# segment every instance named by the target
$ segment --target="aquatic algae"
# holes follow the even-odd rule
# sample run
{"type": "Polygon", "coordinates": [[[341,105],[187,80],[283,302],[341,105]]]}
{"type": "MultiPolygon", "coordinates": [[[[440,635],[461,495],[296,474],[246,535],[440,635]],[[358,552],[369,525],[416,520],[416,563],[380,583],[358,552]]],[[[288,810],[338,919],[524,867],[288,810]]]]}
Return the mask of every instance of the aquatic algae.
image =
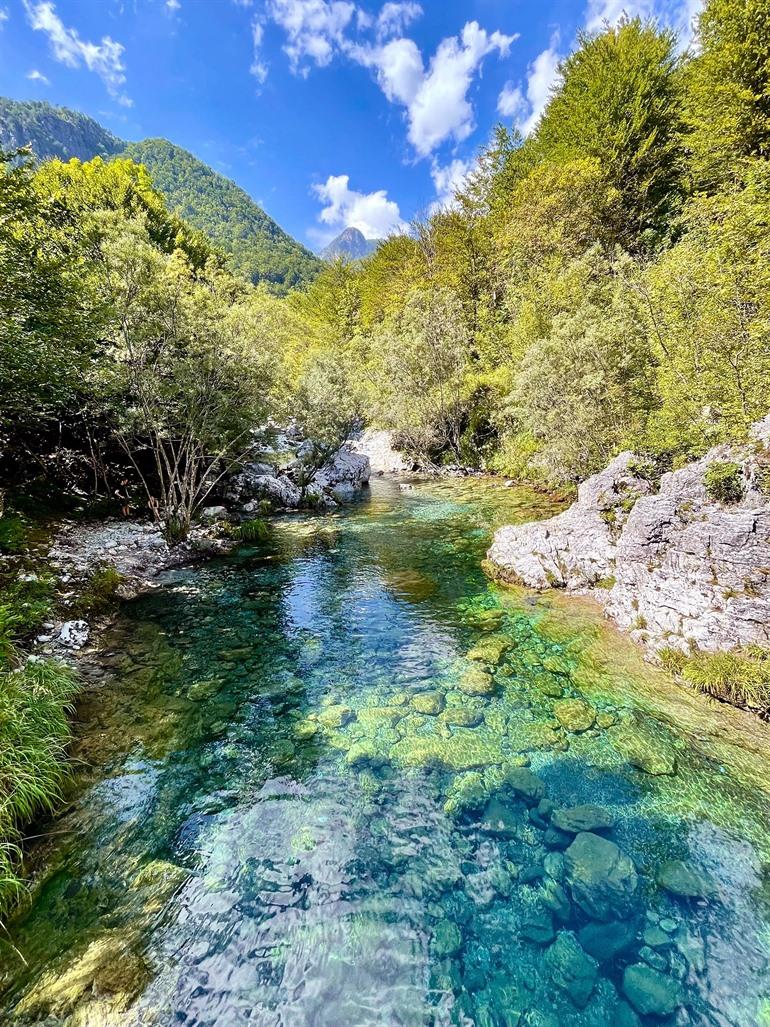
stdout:
{"type": "Polygon", "coordinates": [[[437,716],[444,710],[445,704],[445,698],[442,692],[436,691],[417,693],[412,700],[412,706],[418,713],[431,716],[437,716]]]}
{"type": "Polygon", "coordinates": [[[443,810],[449,815],[453,815],[480,808],[486,802],[487,792],[482,775],[475,771],[455,776],[448,788],[443,810]]]}
{"type": "Polygon", "coordinates": [[[404,767],[415,768],[441,767],[455,771],[476,769],[502,762],[501,740],[489,732],[477,729],[456,729],[448,739],[435,736],[410,735],[398,742],[391,750],[391,757],[394,762],[404,767]]]}
{"type": "Polygon", "coordinates": [[[318,715],[319,722],[326,728],[330,729],[343,727],[356,719],[356,713],[350,706],[335,703],[326,707],[318,715]]]}
{"type": "Polygon", "coordinates": [[[607,732],[612,744],[616,750],[628,763],[652,776],[671,775],[676,773],[677,763],[676,756],[670,744],[664,737],[651,734],[649,730],[636,723],[627,721],[607,732]]]}
{"type": "Polygon", "coordinates": [[[128,938],[123,930],[115,929],[104,933],[94,940],[70,962],[48,970],[23,997],[17,1006],[19,1016],[43,1015],[65,1016],[72,1013],[81,1003],[91,997],[107,996],[107,1007],[114,1013],[123,1012],[142,990],[152,975],[152,969],[135,946],[135,939],[128,938]]]}
{"type": "MultiPolygon", "coordinates": [[[[450,727],[459,727],[472,728],[477,727],[484,722],[485,717],[483,709],[476,707],[456,707],[452,706],[440,713],[439,718],[440,722],[450,727]]],[[[495,726],[490,723],[490,727],[495,731],[495,726]]]]}

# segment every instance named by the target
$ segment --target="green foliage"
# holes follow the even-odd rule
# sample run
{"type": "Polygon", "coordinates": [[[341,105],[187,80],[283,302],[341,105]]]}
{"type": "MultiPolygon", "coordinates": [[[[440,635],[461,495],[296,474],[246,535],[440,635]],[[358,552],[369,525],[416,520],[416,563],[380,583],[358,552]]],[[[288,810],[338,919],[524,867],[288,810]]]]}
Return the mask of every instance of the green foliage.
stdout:
{"type": "Polygon", "coordinates": [[[742,498],[745,491],[741,466],[737,463],[715,461],[708,465],[704,475],[704,482],[708,495],[713,499],[721,503],[739,502],[742,498]]]}
{"type": "Polygon", "coordinates": [[[697,689],[725,702],[765,712],[770,708],[770,651],[753,648],[749,651],[737,651],[718,653],[699,653],[689,658],[681,670],[682,677],[697,689]]]}
{"type": "Polygon", "coordinates": [[[19,874],[19,828],[42,809],[50,810],[57,801],[66,772],[66,747],[70,738],[68,712],[77,688],[77,681],[73,673],[62,665],[51,661],[27,662],[19,669],[8,668],[0,671],[0,916],[22,895],[24,883],[19,874]]]}
{"type": "Polygon", "coordinates": [[[148,168],[155,187],[164,197],[170,209],[191,225],[203,232],[218,247],[230,256],[233,268],[254,284],[264,281],[276,294],[284,294],[291,289],[309,284],[321,270],[321,261],[289,236],[237,185],[214,171],[187,151],[163,139],[149,139],[138,143],[128,143],[122,155],[148,168]]]}
{"type": "Polygon", "coordinates": [[[688,144],[691,149],[693,173],[699,188],[714,189],[742,174],[742,160],[770,156],[770,2],[766,0],[709,0],[698,19],[698,38],[699,50],[687,70],[688,86],[688,118],[690,125],[688,144]]]}
{"type": "Polygon", "coordinates": [[[27,543],[27,533],[25,520],[20,514],[8,512],[0,516],[0,552],[7,555],[15,555],[24,551],[27,543]]]}
{"type": "Polygon", "coordinates": [[[123,580],[122,576],[113,566],[104,565],[93,572],[83,587],[80,591],[75,608],[76,612],[82,616],[98,616],[111,612],[119,601],[119,590],[123,580]]]}
{"type": "Polygon", "coordinates": [[[235,534],[239,541],[246,543],[254,543],[266,540],[269,536],[270,531],[268,523],[265,520],[258,518],[240,522],[235,531],[235,534]]]}
{"type": "Polygon", "coordinates": [[[667,222],[683,190],[683,106],[675,35],[636,18],[623,20],[616,26],[593,36],[580,35],[578,48],[562,63],[562,81],[544,114],[535,134],[535,148],[545,159],[557,162],[588,158],[597,161],[610,185],[619,192],[621,217],[616,223],[619,236],[632,248],[665,235],[667,222]]]}

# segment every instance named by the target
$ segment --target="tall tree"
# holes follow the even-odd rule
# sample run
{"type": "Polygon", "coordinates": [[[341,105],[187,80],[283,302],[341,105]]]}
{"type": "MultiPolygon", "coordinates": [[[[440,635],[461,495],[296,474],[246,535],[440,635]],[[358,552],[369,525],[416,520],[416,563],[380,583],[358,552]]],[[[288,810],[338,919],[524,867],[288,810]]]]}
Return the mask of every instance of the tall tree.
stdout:
{"type": "Polygon", "coordinates": [[[583,157],[597,160],[608,181],[620,194],[622,219],[618,227],[625,247],[633,250],[666,234],[668,220],[681,197],[683,185],[683,103],[675,35],[639,18],[625,19],[596,36],[581,34],[578,48],[561,64],[561,82],[549,104],[536,131],[534,143],[542,158],[560,162],[583,157]]]}
{"type": "Polygon", "coordinates": [[[699,51],[687,71],[688,95],[689,139],[696,187],[711,189],[742,173],[742,159],[754,157],[770,158],[770,0],[708,0],[698,22],[699,51]]]}

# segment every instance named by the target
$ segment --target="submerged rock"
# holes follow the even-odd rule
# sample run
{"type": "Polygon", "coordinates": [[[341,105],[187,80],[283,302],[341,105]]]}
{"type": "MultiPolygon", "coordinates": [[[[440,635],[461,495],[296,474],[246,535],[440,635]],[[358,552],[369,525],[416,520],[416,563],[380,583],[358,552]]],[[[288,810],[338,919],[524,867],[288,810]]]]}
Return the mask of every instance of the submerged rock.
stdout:
{"type": "Polygon", "coordinates": [[[589,804],[563,809],[558,809],[553,812],[551,819],[553,825],[561,831],[573,834],[584,832],[592,832],[609,829],[614,826],[614,819],[608,811],[596,805],[589,804]]]}
{"type": "Polygon", "coordinates": [[[637,1012],[644,1016],[670,1016],[682,1002],[681,986],[674,979],[643,963],[637,963],[626,968],[623,975],[623,993],[637,1012]]]}
{"type": "Polygon", "coordinates": [[[440,717],[441,722],[449,726],[472,728],[479,726],[484,720],[484,715],[483,711],[475,708],[461,707],[453,707],[444,710],[440,717]]]}
{"type": "Polygon", "coordinates": [[[418,693],[412,700],[412,707],[420,714],[432,716],[437,716],[444,710],[445,702],[444,696],[441,692],[435,691],[430,692],[418,693]]]}
{"type": "Polygon", "coordinates": [[[598,967],[596,962],[584,952],[573,933],[562,931],[554,942],[545,953],[544,960],[554,982],[571,1000],[577,1008],[583,1009],[588,1003],[598,978],[598,967]]]}
{"type": "Polygon", "coordinates": [[[520,937],[527,941],[543,946],[549,945],[555,939],[555,934],[552,915],[545,911],[534,909],[526,914],[519,931],[520,937]]]}
{"type": "Polygon", "coordinates": [[[504,654],[512,648],[512,640],[504,635],[493,634],[484,638],[467,652],[466,657],[470,660],[481,662],[494,666],[499,664],[504,654]]]}
{"type": "Polygon", "coordinates": [[[510,767],[505,773],[502,782],[504,786],[529,803],[534,805],[540,801],[545,795],[546,790],[545,783],[530,770],[524,767],[510,767]]]}
{"type": "Polygon", "coordinates": [[[318,715],[319,722],[326,728],[330,729],[341,728],[356,719],[356,712],[350,707],[343,704],[333,704],[322,710],[318,715]]]}
{"type": "Polygon", "coordinates": [[[627,950],[634,944],[637,934],[637,921],[633,919],[620,921],[611,921],[606,923],[594,921],[587,923],[578,933],[578,939],[585,950],[594,958],[601,963],[611,962],[621,953],[627,950]]]}
{"type": "Polygon", "coordinates": [[[587,703],[578,699],[568,699],[557,702],[554,706],[554,715],[564,729],[573,733],[580,733],[589,729],[594,725],[596,718],[596,711],[587,703]]]}
{"type": "Polygon", "coordinates": [[[452,815],[479,808],[486,802],[487,794],[482,775],[477,772],[470,772],[465,774],[456,776],[448,789],[444,809],[447,814],[452,815]]]}
{"type": "Polygon", "coordinates": [[[495,683],[492,675],[484,671],[478,667],[470,667],[460,678],[457,686],[460,691],[469,696],[483,696],[491,694],[495,689],[495,683]]]}
{"type": "Polygon", "coordinates": [[[589,917],[599,920],[608,920],[625,915],[630,911],[638,884],[638,876],[632,860],[610,840],[589,832],[579,833],[565,852],[565,874],[570,887],[573,900],[589,917]]]}
{"type": "Polygon", "coordinates": [[[434,953],[437,957],[442,958],[455,955],[462,946],[462,936],[460,930],[456,924],[449,920],[443,919],[438,922],[434,928],[432,945],[434,953]]]}
{"type": "Polygon", "coordinates": [[[690,864],[679,860],[672,860],[666,862],[658,869],[657,879],[658,883],[662,888],[679,897],[692,898],[707,898],[713,895],[715,888],[713,880],[707,875],[700,872],[690,864]]]}

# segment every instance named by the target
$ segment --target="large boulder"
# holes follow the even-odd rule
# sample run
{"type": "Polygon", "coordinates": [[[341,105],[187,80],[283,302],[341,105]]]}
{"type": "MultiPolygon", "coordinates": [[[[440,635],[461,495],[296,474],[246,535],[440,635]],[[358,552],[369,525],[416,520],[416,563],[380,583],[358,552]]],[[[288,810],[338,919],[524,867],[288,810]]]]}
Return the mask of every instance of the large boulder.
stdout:
{"type": "Polygon", "coordinates": [[[246,464],[241,471],[228,482],[227,499],[237,507],[245,508],[249,504],[253,504],[255,508],[264,502],[274,509],[297,509],[301,502],[301,494],[299,488],[285,474],[265,473],[266,464],[246,464]]]}
{"type": "Polygon", "coordinates": [[[657,491],[635,471],[643,462],[629,453],[620,454],[605,470],[581,484],[576,502],[562,515],[540,522],[500,528],[488,553],[490,572],[500,578],[538,588],[554,586],[582,592],[594,587],[609,617],[638,640],[656,649],[663,646],[714,651],[770,641],[770,496],[767,489],[770,440],[770,416],[753,427],[754,443],[743,446],[718,445],[700,459],[662,477],[657,491]],[[706,485],[709,469],[718,464],[735,466],[736,498],[718,499],[706,485]]]}
{"type": "Polygon", "coordinates": [[[573,900],[588,916],[596,920],[607,921],[625,916],[631,910],[638,884],[638,876],[632,860],[612,841],[590,832],[580,832],[565,852],[565,878],[570,887],[573,900]]]}
{"type": "Polygon", "coordinates": [[[392,432],[373,428],[368,428],[352,439],[352,448],[356,453],[368,458],[371,469],[374,474],[389,473],[402,473],[412,469],[412,462],[393,446],[392,432]]]}
{"type": "Polygon", "coordinates": [[[351,443],[345,443],[333,458],[324,465],[314,478],[313,484],[324,490],[335,490],[352,493],[361,489],[368,483],[371,472],[369,457],[353,450],[351,443]]]}
{"type": "Polygon", "coordinates": [[[634,473],[634,464],[639,461],[631,452],[620,455],[603,471],[584,482],[579,488],[577,501],[565,512],[548,520],[501,528],[495,534],[488,558],[495,570],[503,578],[536,588],[561,587],[577,590],[588,588],[613,574],[617,535],[631,500],[650,491],[649,483],[634,473]]]}

